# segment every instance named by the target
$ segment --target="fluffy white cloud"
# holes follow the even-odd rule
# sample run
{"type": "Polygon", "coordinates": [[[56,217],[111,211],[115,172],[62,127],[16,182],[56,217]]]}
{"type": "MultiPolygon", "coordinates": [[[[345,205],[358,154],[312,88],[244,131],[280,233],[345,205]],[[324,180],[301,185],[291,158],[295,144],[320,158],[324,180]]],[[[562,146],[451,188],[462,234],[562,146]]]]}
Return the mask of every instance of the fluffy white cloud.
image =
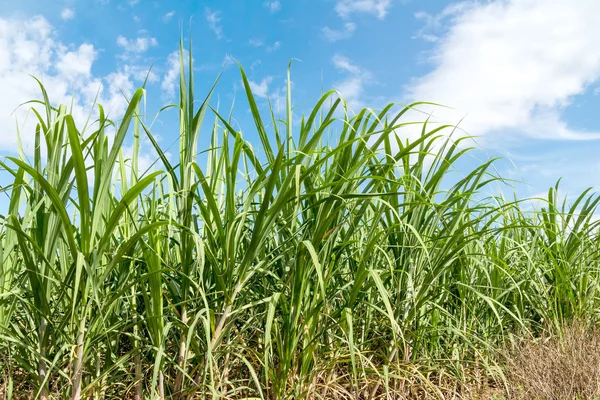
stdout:
{"type": "Polygon", "coordinates": [[[128,39],[120,35],[117,39],[117,45],[124,49],[128,53],[137,53],[137,54],[146,52],[150,48],[159,45],[156,39],[152,37],[139,37],[132,39],[128,39]]]}
{"type": "Polygon", "coordinates": [[[286,102],[286,87],[287,83],[281,86],[272,87],[273,80],[273,76],[265,76],[260,82],[249,80],[249,85],[252,92],[255,97],[266,99],[269,101],[271,106],[276,113],[280,113],[284,110],[286,102]]]}
{"type": "Polygon", "coordinates": [[[174,51],[169,55],[167,59],[167,63],[168,69],[162,80],[161,87],[166,97],[170,98],[174,96],[175,91],[175,87],[176,81],[179,76],[180,62],[180,56],[178,51],[174,51]]]}
{"type": "Polygon", "coordinates": [[[338,54],[335,54],[332,60],[335,68],[347,76],[341,81],[334,84],[335,88],[352,108],[356,110],[364,106],[364,93],[365,85],[373,80],[370,72],[356,65],[346,57],[338,54]]]}
{"type": "Polygon", "coordinates": [[[251,89],[253,94],[258,97],[264,98],[268,98],[268,93],[269,87],[268,87],[272,80],[272,76],[268,76],[264,78],[263,78],[261,82],[258,83],[250,80],[249,83],[251,89]]]}
{"type": "MultiPolygon", "coordinates": [[[[179,84],[180,62],[180,53],[178,49],[169,54],[166,62],[167,66],[167,70],[163,77],[161,84],[161,88],[163,92],[162,96],[164,100],[171,100],[175,94],[175,91],[179,84]]],[[[186,68],[189,64],[189,52],[184,49],[183,52],[183,61],[186,68]]]]}
{"type": "Polygon", "coordinates": [[[57,71],[63,76],[70,80],[90,77],[92,65],[98,55],[92,44],[83,43],[77,50],[72,51],[62,52],[63,48],[60,48],[56,67],[57,71]]]}
{"type": "Polygon", "coordinates": [[[561,111],[572,102],[574,96],[584,94],[600,77],[600,25],[597,20],[600,10],[600,2],[593,0],[519,0],[503,1],[498,0],[489,2],[463,2],[454,4],[438,15],[419,14],[432,32],[427,34],[436,44],[431,60],[435,68],[428,74],[417,79],[409,86],[410,99],[436,102],[452,107],[457,110],[436,109],[435,114],[437,121],[455,123],[466,115],[460,126],[470,134],[479,135],[517,131],[534,137],[557,139],[587,139],[600,137],[600,133],[579,131],[570,128],[561,117],[561,111]]]}
{"type": "Polygon", "coordinates": [[[332,60],[336,68],[343,71],[349,72],[352,74],[359,74],[361,70],[361,68],[352,63],[347,57],[337,54],[335,54],[332,60]]]}
{"type": "Polygon", "coordinates": [[[208,23],[209,27],[215,34],[219,41],[222,37],[222,27],[220,23],[222,18],[220,11],[213,11],[209,8],[205,8],[205,18],[208,23]]]}
{"type": "Polygon", "coordinates": [[[354,33],[356,29],[356,24],[352,22],[346,22],[342,30],[338,30],[327,27],[322,28],[322,34],[324,38],[328,41],[333,42],[344,39],[350,38],[354,33]]]}
{"type": "Polygon", "coordinates": [[[380,19],[384,19],[391,5],[391,0],[338,0],[336,4],[335,9],[339,16],[343,18],[346,18],[353,14],[363,13],[376,15],[375,16],[380,19]]]}
{"type": "Polygon", "coordinates": [[[29,74],[36,76],[42,81],[47,90],[53,105],[62,104],[72,105],[72,113],[78,122],[86,121],[96,97],[114,119],[122,114],[128,103],[121,93],[131,94],[134,88],[133,79],[127,71],[121,70],[102,77],[93,75],[92,67],[99,54],[92,45],[85,43],[76,46],[64,44],[57,39],[54,28],[42,17],[38,16],[24,20],[14,18],[8,19],[0,19],[0,85],[2,92],[0,99],[0,150],[13,151],[17,150],[17,127],[18,125],[25,152],[31,152],[34,144],[34,119],[27,106],[18,106],[30,100],[41,98],[41,93],[37,83],[29,74]]]}
{"type": "Polygon", "coordinates": [[[73,9],[69,8],[64,8],[61,12],[60,16],[62,20],[66,20],[65,21],[73,19],[75,16],[75,12],[73,9]]]}
{"type": "Polygon", "coordinates": [[[147,81],[151,83],[155,83],[159,81],[159,77],[156,72],[148,68],[144,65],[131,65],[127,64],[122,66],[121,72],[132,78],[136,81],[142,82],[147,81]]]}

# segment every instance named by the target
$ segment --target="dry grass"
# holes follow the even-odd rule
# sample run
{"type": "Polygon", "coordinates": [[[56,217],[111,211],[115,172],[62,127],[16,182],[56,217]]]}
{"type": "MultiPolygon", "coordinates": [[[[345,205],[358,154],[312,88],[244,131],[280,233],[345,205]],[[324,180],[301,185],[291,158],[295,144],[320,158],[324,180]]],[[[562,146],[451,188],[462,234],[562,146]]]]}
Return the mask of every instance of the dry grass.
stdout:
{"type": "Polygon", "coordinates": [[[535,340],[520,340],[508,353],[506,370],[509,385],[512,389],[511,398],[519,399],[552,400],[590,400],[600,398],[600,329],[592,328],[583,323],[576,323],[562,329],[560,333],[547,333],[535,340]]]}
{"type": "MultiPolygon", "coordinates": [[[[423,366],[413,365],[398,366],[397,371],[390,371],[387,378],[373,374],[363,375],[355,381],[349,374],[343,372],[334,376],[321,375],[321,378],[304,386],[291,382],[289,386],[300,389],[296,392],[290,391],[284,398],[290,400],[298,399],[309,400],[469,400],[503,399],[504,391],[498,389],[493,381],[485,379],[475,381],[474,376],[469,376],[464,383],[457,380],[449,374],[441,372],[424,373],[423,366]]],[[[237,400],[255,398],[251,393],[241,388],[234,388],[235,385],[225,385],[217,389],[217,396],[212,397],[201,390],[196,394],[193,388],[185,393],[184,398],[195,400],[206,399],[237,400]]],[[[20,386],[20,394],[12,396],[13,400],[25,400],[34,398],[34,390],[22,386],[23,382],[17,382],[16,386],[20,386]]],[[[121,400],[134,400],[131,389],[119,394],[121,400]]],[[[0,400],[6,400],[6,389],[4,383],[0,383],[0,400]]],[[[60,391],[51,391],[49,399],[61,399],[60,391]]],[[[264,393],[266,399],[273,400],[278,398],[271,393],[264,393]]],[[[110,395],[106,398],[118,398],[110,395]]]]}
{"type": "MultiPolygon", "coordinates": [[[[501,353],[508,393],[503,384],[481,371],[466,374],[462,382],[445,373],[426,373],[417,365],[410,367],[405,365],[390,373],[387,378],[373,374],[363,375],[355,381],[347,370],[334,374],[320,374],[321,378],[307,385],[298,394],[289,393],[290,399],[301,398],[308,400],[324,399],[417,400],[600,400],[600,329],[578,322],[556,330],[548,330],[537,339],[518,337],[509,348],[501,353]]],[[[225,387],[220,396],[224,399],[237,399],[246,398],[246,393],[225,387]]],[[[0,386],[0,399],[4,398],[5,387],[0,386]]],[[[189,392],[189,398],[197,398],[189,392]]],[[[298,388],[304,385],[290,385],[298,388]]]]}

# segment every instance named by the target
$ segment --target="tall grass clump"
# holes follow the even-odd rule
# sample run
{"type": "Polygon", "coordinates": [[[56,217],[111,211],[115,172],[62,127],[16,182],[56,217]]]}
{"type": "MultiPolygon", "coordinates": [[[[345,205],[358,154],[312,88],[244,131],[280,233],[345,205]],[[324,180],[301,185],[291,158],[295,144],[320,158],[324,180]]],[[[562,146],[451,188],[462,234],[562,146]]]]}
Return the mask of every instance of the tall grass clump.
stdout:
{"type": "Polygon", "coordinates": [[[169,154],[156,139],[142,109],[145,89],[135,91],[121,120],[112,122],[99,105],[95,122],[79,128],[66,106],[54,106],[40,83],[42,100],[33,104],[36,146],[33,154],[5,157],[0,165],[13,182],[2,190],[9,198],[8,212],[0,217],[0,394],[6,398],[70,399],[155,398],[249,398],[274,399],[467,397],[474,387],[505,384],[497,353],[517,332],[534,336],[546,329],[559,329],[573,319],[596,323],[598,306],[598,242],[595,212],[600,198],[587,190],[571,204],[561,201],[553,187],[540,210],[532,212],[524,201],[485,196],[504,180],[495,174],[492,159],[457,175],[457,165],[471,150],[463,136],[452,140],[452,127],[406,122],[406,113],[420,104],[349,113],[346,103],[333,91],[325,93],[304,117],[293,114],[290,83],[283,117],[261,112],[242,68],[241,76],[254,125],[241,132],[229,117],[212,108],[211,95],[195,97],[191,51],[186,61],[182,49],[179,101],[163,110],[179,114],[179,154],[169,154]],[[158,157],[150,172],[139,172],[140,142],[149,141],[158,157]],[[412,142],[403,139],[403,131],[417,127],[422,134],[412,142]],[[133,151],[126,155],[122,148],[126,140],[133,142],[133,151]],[[243,138],[247,131],[259,139],[253,144],[243,138]]]}

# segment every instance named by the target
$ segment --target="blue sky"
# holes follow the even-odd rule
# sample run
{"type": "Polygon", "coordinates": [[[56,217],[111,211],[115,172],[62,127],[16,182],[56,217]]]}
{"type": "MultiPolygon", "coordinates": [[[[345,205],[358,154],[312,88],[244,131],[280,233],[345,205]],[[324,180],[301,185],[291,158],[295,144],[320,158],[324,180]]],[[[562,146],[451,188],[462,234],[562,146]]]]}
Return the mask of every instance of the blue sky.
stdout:
{"type": "MultiPolygon", "coordinates": [[[[240,75],[231,60],[240,60],[263,107],[267,96],[277,105],[284,98],[287,63],[292,59],[293,99],[299,113],[309,107],[323,90],[338,89],[354,110],[366,106],[379,109],[388,102],[406,103],[414,100],[438,102],[454,109],[431,109],[439,122],[458,123],[467,133],[478,137],[480,159],[490,155],[507,157],[498,167],[504,176],[528,182],[517,187],[520,196],[538,195],[562,177],[565,193],[573,195],[585,188],[600,185],[600,122],[598,118],[600,66],[600,3],[596,0],[491,0],[487,1],[407,0],[237,0],[233,1],[71,0],[24,0],[0,2],[0,154],[16,152],[15,120],[24,128],[23,143],[29,150],[33,144],[23,109],[11,113],[21,102],[40,96],[28,73],[42,77],[54,102],[74,102],[74,113],[83,120],[99,88],[101,101],[118,117],[125,104],[119,91],[130,93],[140,85],[149,67],[153,65],[148,88],[149,110],[153,112],[171,102],[176,85],[175,54],[182,31],[186,40],[192,36],[198,94],[206,92],[220,72],[224,72],[216,92],[221,107],[228,108],[236,95],[237,122],[248,140],[258,145],[240,90],[240,75]]],[[[164,146],[173,142],[177,128],[175,118],[168,114],[161,117],[154,129],[164,146]]],[[[406,118],[422,118],[414,113],[406,118]]]]}

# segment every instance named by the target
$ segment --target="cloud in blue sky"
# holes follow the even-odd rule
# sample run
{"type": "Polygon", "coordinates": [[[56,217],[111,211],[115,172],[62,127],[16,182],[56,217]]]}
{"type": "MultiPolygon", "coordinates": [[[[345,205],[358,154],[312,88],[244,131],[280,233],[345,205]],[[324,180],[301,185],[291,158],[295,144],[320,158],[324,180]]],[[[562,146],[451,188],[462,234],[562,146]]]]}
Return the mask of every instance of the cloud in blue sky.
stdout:
{"type": "Polygon", "coordinates": [[[479,135],[517,130],[522,134],[548,139],[582,140],[600,137],[600,131],[571,128],[561,116],[562,110],[573,102],[574,97],[585,93],[600,76],[600,25],[596,22],[600,4],[595,0],[562,1],[558,0],[519,0],[521,1],[467,2],[452,4],[437,15],[418,14],[419,18],[426,20],[431,29],[430,35],[440,35],[429,57],[434,66],[432,71],[416,79],[408,85],[411,99],[425,99],[454,107],[457,112],[438,110],[437,117],[455,122],[466,115],[462,127],[468,132],[479,135]]]}
{"type": "Polygon", "coordinates": [[[272,1],[266,1],[264,4],[264,5],[271,13],[275,13],[279,11],[281,9],[281,5],[280,1],[276,0],[272,1]]]}
{"type": "Polygon", "coordinates": [[[172,19],[175,14],[175,11],[170,11],[166,13],[165,13],[162,18],[163,22],[167,23],[172,19]]]}
{"type": "Polygon", "coordinates": [[[342,17],[347,18],[353,14],[366,13],[372,14],[376,16],[380,19],[384,19],[392,3],[392,0],[338,0],[335,7],[336,12],[342,17]]]}
{"type": "Polygon", "coordinates": [[[75,11],[71,8],[65,8],[61,11],[60,18],[66,21],[73,19],[75,16],[75,11]]]}
{"type": "Polygon", "coordinates": [[[117,37],[117,45],[122,48],[125,52],[125,56],[129,57],[133,54],[138,54],[145,53],[149,48],[154,47],[158,45],[156,38],[147,36],[139,36],[136,38],[128,39],[121,35],[117,37]]]}
{"type": "Polygon", "coordinates": [[[221,15],[221,11],[214,11],[207,7],[205,10],[205,17],[209,27],[214,33],[217,39],[221,39],[222,37],[221,15]]]}
{"type": "Polygon", "coordinates": [[[334,84],[334,88],[341,94],[353,110],[357,111],[359,109],[368,105],[363,98],[365,97],[366,84],[372,80],[372,76],[370,72],[365,70],[357,65],[353,64],[351,60],[344,56],[336,53],[332,58],[332,62],[336,69],[344,75],[343,79],[338,81],[334,84]]]}
{"type": "Polygon", "coordinates": [[[34,117],[28,114],[26,107],[17,108],[22,103],[39,97],[39,86],[28,74],[34,74],[42,81],[54,102],[73,105],[73,113],[79,121],[85,121],[97,94],[99,100],[113,114],[120,115],[126,106],[126,101],[121,93],[132,94],[134,86],[132,77],[121,68],[100,77],[92,74],[92,67],[101,54],[90,42],[77,45],[64,43],[57,36],[56,30],[44,17],[34,16],[26,19],[0,19],[0,86],[2,90],[0,96],[0,138],[0,147],[4,150],[16,150],[17,142],[17,122],[22,128],[21,139],[26,149],[31,151],[33,147],[33,130],[30,124],[34,117]]]}
{"type": "Polygon", "coordinates": [[[328,26],[322,28],[323,37],[328,41],[335,42],[339,40],[346,39],[352,37],[356,29],[356,24],[352,22],[346,22],[341,29],[333,29],[328,26]]]}

